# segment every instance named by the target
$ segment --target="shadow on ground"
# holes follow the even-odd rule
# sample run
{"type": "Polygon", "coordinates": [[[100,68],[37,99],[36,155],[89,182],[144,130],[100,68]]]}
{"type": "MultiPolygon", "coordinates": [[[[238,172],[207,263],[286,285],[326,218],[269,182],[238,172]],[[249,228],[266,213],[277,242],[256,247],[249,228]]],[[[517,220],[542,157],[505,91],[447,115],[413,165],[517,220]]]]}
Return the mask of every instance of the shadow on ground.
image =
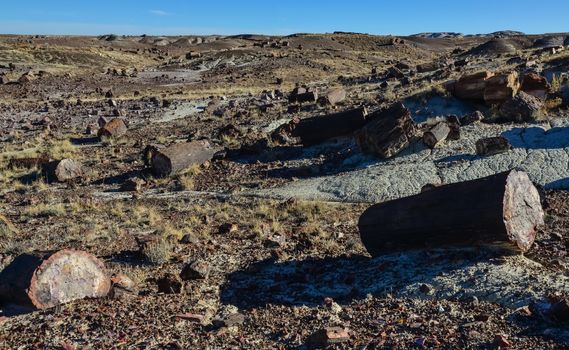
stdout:
{"type": "Polygon", "coordinates": [[[222,286],[221,299],[223,303],[229,303],[245,309],[262,307],[269,304],[304,305],[320,305],[325,297],[330,297],[341,303],[348,303],[356,299],[363,299],[369,294],[380,297],[388,294],[399,294],[410,297],[428,298],[430,294],[445,298],[456,298],[467,297],[471,294],[492,294],[497,286],[480,286],[483,290],[470,293],[466,292],[474,282],[462,276],[439,291],[429,286],[442,284],[435,280],[445,275],[453,275],[456,270],[474,269],[477,264],[496,264],[506,253],[500,249],[466,249],[459,249],[428,251],[417,251],[394,254],[373,258],[361,256],[322,258],[310,258],[299,261],[278,262],[267,260],[254,264],[242,271],[235,272],[228,276],[227,282],[222,286]]]}
{"type": "Polygon", "coordinates": [[[528,128],[514,128],[503,133],[502,136],[506,138],[514,148],[537,149],[557,149],[569,147],[569,127],[555,127],[548,130],[538,127],[530,127],[528,128]]]}

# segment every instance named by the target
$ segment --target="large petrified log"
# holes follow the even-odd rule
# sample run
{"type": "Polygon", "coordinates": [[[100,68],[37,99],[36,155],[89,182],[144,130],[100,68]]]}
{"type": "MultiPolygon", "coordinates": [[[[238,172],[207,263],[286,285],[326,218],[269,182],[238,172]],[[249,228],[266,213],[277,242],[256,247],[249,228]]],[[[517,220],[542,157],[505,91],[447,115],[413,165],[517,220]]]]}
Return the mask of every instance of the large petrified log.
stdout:
{"type": "Polygon", "coordinates": [[[537,227],[543,224],[544,214],[540,201],[539,193],[530,180],[526,173],[514,170],[480,179],[437,187],[413,196],[377,204],[367,209],[360,218],[358,226],[363,244],[372,256],[398,249],[407,249],[467,244],[478,242],[484,243],[507,242],[509,246],[525,252],[530,248],[534,240],[537,227]]]}
{"type": "Polygon", "coordinates": [[[303,145],[314,145],[325,141],[331,138],[351,134],[365,125],[367,114],[367,110],[363,107],[328,115],[312,117],[303,119],[296,119],[278,128],[273,134],[273,140],[292,138],[298,138],[303,145]]]}
{"type": "Polygon", "coordinates": [[[160,150],[156,150],[152,155],[151,164],[151,168],[154,175],[160,177],[164,177],[176,174],[194,164],[201,164],[211,159],[218,150],[211,145],[207,140],[196,140],[198,141],[176,143],[166,148],[160,150]]]}
{"type": "Polygon", "coordinates": [[[361,149],[365,152],[373,153],[382,158],[389,158],[394,156],[408,146],[416,131],[416,125],[411,117],[411,113],[401,102],[397,102],[386,109],[378,111],[368,116],[369,122],[357,133],[357,141],[361,149]]]}
{"type": "Polygon", "coordinates": [[[86,298],[93,298],[106,296],[110,288],[110,280],[103,263],[92,255],[84,251],[68,250],[62,250],[53,254],[39,253],[20,255],[0,273],[0,302],[5,303],[12,303],[39,309],[44,309],[75,300],[86,298]]]}
{"type": "Polygon", "coordinates": [[[463,76],[455,83],[454,88],[454,92],[455,96],[462,99],[483,100],[484,98],[484,92],[486,87],[486,83],[488,79],[495,75],[491,72],[485,71],[480,72],[463,76]]]}

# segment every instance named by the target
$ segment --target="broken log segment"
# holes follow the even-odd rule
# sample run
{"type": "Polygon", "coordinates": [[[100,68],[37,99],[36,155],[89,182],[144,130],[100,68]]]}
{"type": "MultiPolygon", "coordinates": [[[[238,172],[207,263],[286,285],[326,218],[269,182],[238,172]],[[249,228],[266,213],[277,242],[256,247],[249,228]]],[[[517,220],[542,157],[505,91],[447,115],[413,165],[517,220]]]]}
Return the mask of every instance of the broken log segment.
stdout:
{"type": "Polygon", "coordinates": [[[423,134],[423,141],[430,149],[435,148],[438,144],[443,142],[449,134],[451,130],[449,126],[448,126],[446,122],[440,122],[430,129],[423,134]]]}
{"type": "Polygon", "coordinates": [[[363,244],[371,255],[375,256],[395,250],[483,243],[506,242],[508,247],[525,252],[530,248],[534,241],[537,227],[543,225],[544,215],[538,191],[525,172],[514,170],[479,179],[437,187],[416,195],[374,205],[366,210],[360,217],[358,226],[363,244]]]}
{"type": "Polygon", "coordinates": [[[198,141],[176,143],[164,149],[157,150],[152,154],[151,167],[153,174],[158,177],[167,177],[178,173],[192,165],[197,164],[201,164],[212,159],[214,155],[218,150],[211,145],[207,140],[196,140],[198,141]]]}
{"type": "Polygon", "coordinates": [[[62,250],[53,254],[37,253],[20,255],[0,273],[0,301],[40,309],[44,309],[76,300],[86,298],[94,298],[106,296],[110,289],[111,283],[103,262],[87,252],[74,250],[62,250]]]}
{"type": "Polygon", "coordinates": [[[367,120],[367,111],[365,107],[362,107],[328,115],[312,117],[295,121],[290,126],[290,136],[294,138],[298,137],[303,145],[312,145],[320,143],[332,138],[351,134],[364,126],[367,120]]]}
{"type": "Polygon", "coordinates": [[[65,158],[66,159],[51,161],[42,165],[42,173],[45,178],[46,182],[65,182],[75,180],[83,177],[84,173],[83,167],[81,163],[73,159],[65,158]]]}
{"type": "Polygon", "coordinates": [[[357,134],[356,138],[359,146],[364,152],[373,153],[382,158],[391,158],[408,146],[416,131],[416,127],[415,123],[411,117],[411,113],[401,102],[397,102],[386,109],[377,111],[367,117],[370,120],[357,134]]]}
{"type": "Polygon", "coordinates": [[[493,137],[485,138],[481,139],[476,142],[476,151],[477,155],[482,156],[490,156],[506,152],[512,149],[512,146],[506,138],[502,136],[493,137]]]}
{"type": "Polygon", "coordinates": [[[119,138],[127,133],[127,127],[123,119],[118,118],[114,118],[106,123],[99,130],[97,135],[101,138],[119,138]]]}

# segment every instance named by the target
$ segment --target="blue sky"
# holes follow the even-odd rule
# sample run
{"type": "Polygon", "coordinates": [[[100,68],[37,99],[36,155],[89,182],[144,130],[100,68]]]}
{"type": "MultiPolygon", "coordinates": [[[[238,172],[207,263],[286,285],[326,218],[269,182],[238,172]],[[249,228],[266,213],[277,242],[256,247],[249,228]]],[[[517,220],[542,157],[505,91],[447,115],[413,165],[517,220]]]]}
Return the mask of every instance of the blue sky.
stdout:
{"type": "Polygon", "coordinates": [[[143,34],[158,35],[263,33],[268,34],[288,34],[300,32],[319,32],[350,31],[377,34],[390,34],[403,35],[421,32],[451,31],[466,33],[484,33],[508,29],[534,33],[557,32],[569,31],[569,0],[544,0],[540,1],[520,0],[361,0],[208,0],[165,0],[161,1],[139,0],[6,0],[1,4],[0,19],[0,33],[21,34],[104,34],[109,33],[139,35],[143,34]]]}

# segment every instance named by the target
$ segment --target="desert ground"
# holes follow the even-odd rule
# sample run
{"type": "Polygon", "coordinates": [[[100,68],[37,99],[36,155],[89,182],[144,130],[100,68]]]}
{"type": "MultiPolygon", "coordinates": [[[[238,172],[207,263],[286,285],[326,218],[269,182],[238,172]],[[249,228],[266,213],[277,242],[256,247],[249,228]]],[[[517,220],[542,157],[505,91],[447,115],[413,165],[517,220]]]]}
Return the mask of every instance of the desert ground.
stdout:
{"type": "MultiPolygon", "coordinates": [[[[357,33],[164,37],[146,36],[0,36],[0,349],[569,349],[569,34],[530,35],[506,31],[469,37],[454,33],[427,33],[405,37],[365,35],[357,33]],[[468,238],[468,225],[482,225],[474,210],[469,218],[453,223],[447,244],[436,243],[425,233],[426,244],[394,247],[373,255],[360,237],[362,215],[370,206],[413,196],[428,196],[436,202],[422,211],[413,211],[413,222],[426,227],[439,219],[437,194],[450,184],[466,183],[513,170],[525,174],[534,185],[543,214],[536,222],[535,240],[527,250],[504,245],[503,222],[477,240],[468,238]],[[42,278],[61,252],[97,262],[83,275],[85,260],[71,260],[56,267],[55,275],[42,278]],[[27,255],[41,256],[44,268],[24,267],[29,272],[8,273],[27,255]],[[33,282],[45,291],[35,299],[30,296],[33,282]],[[88,294],[98,270],[98,293],[88,294]]],[[[451,200],[490,210],[482,195],[451,200]]]]}

